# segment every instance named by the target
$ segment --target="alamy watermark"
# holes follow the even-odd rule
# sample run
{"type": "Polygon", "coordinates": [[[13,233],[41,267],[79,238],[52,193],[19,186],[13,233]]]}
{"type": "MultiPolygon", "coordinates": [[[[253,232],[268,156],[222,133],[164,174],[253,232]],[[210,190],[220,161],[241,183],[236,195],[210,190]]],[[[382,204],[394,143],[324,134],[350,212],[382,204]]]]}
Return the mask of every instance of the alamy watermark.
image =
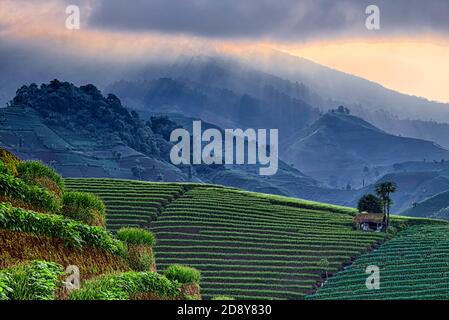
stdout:
{"type": "Polygon", "coordinates": [[[367,5],[365,12],[368,16],[365,21],[365,25],[368,30],[380,30],[380,8],[376,5],[369,5],[368,7],[367,5]]]}
{"type": "Polygon", "coordinates": [[[80,28],[80,10],[79,6],[75,5],[69,5],[68,7],[67,5],[65,12],[67,16],[65,22],[65,27],[69,30],[79,30],[80,28]]]}
{"type": "Polygon", "coordinates": [[[259,170],[259,175],[274,175],[278,170],[278,129],[269,129],[269,134],[267,137],[267,129],[224,129],[224,138],[221,131],[217,129],[208,129],[203,132],[201,121],[193,121],[193,131],[191,136],[190,132],[185,129],[180,128],[173,130],[170,137],[170,141],[176,143],[172,148],[170,154],[170,160],[175,165],[188,165],[192,164],[197,165],[204,164],[208,165],[215,164],[219,165],[224,164],[228,165],[239,164],[260,165],[259,170]]]}
{"type": "Polygon", "coordinates": [[[369,275],[365,282],[365,284],[368,290],[379,290],[380,288],[380,269],[378,266],[374,265],[370,265],[366,268],[365,273],[369,275]]]}

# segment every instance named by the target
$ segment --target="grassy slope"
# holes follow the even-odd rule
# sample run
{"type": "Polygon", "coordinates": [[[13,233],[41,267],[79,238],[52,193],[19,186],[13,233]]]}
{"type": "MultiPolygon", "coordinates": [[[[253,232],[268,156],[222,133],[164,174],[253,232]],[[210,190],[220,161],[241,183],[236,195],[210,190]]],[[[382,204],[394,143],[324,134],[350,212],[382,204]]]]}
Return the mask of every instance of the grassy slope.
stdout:
{"type": "Polygon", "coordinates": [[[307,297],[311,299],[449,299],[449,245],[449,224],[440,223],[438,224],[431,224],[415,225],[401,232],[393,239],[374,251],[363,255],[355,261],[355,263],[345,270],[336,274],[314,295],[307,297]],[[368,290],[365,284],[368,276],[365,272],[368,265],[378,266],[380,270],[380,290],[368,290]]]}
{"type": "Polygon", "coordinates": [[[104,198],[108,213],[108,226],[114,229],[124,225],[137,225],[150,227],[160,241],[155,248],[158,266],[163,268],[173,263],[182,263],[198,268],[202,274],[202,292],[206,298],[216,295],[224,294],[240,298],[279,298],[300,299],[312,291],[317,282],[321,281],[320,259],[327,259],[330,263],[329,272],[333,273],[384,238],[383,234],[353,231],[351,222],[354,210],[347,208],[260,194],[213,186],[149,183],[101,179],[71,179],[67,181],[67,187],[96,193],[104,198]],[[163,195],[170,194],[169,200],[163,195]]]}
{"type": "Polygon", "coordinates": [[[55,262],[64,266],[75,265],[79,267],[82,281],[104,273],[130,270],[127,262],[122,258],[95,247],[88,247],[80,249],[69,247],[60,239],[45,236],[0,229],[0,265],[0,269],[12,267],[20,263],[35,260],[43,260],[55,262]]]}

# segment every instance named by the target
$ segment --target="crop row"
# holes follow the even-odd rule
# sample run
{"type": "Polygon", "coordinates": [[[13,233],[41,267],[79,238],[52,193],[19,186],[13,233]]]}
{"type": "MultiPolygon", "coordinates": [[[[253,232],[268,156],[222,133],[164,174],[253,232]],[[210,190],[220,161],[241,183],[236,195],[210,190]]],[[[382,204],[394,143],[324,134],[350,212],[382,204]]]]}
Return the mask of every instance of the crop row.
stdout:
{"type": "Polygon", "coordinates": [[[353,265],[344,271],[338,273],[323,287],[315,294],[307,297],[311,299],[417,299],[423,298],[448,299],[449,295],[449,249],[447,245],[449,237],[449,226],[439,225],[416,225],[405,230],[392,240],[381,246],[376,251],[364,255],[357,259],[353,265]],[[374,265],[379,267],[379,280],[380,290],[368,290],[365,284],[367,276],[365,270],[368,265],[374,265]]]}

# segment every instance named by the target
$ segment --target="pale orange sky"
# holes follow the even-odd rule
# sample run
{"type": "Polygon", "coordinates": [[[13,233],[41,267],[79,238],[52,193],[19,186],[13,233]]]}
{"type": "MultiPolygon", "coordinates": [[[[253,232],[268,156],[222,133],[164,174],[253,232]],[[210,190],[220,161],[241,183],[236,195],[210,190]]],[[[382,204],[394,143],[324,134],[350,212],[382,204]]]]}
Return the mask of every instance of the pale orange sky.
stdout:
{"type": "Polygon", "coordinates": [[[40,3],[38,7],[31,2],[25,2],[21,0],[2,0],[0,15],[0,38],[17,39],[24,41],[38,41],[42,43],[48,43],[49,47],[61,47],[88,55],[117,59],[138,60],[165,51],[182,53],[183,48],[206,54],[215,50],[220,50],[221,44],[238,49],[244,47],[267,45],[291,54],[309,59],[320,64],[377,82],[389,88],[405,93],[443,102],[449,102],[449,39],[432,37],[398,38],[386,38],[368,42],[358,39],[323,40],[319,42],[289,43],[249,40],[244,41],[213,39],[182,35],[168,35],[148,33],[117,32],[91,29],[87,26],[71,31],[64,29],[64,7],[61,7],[59,0],[48,0],[44,6],[40,3]]]}
{"type": "Polygon", "coordinates": [[[386,39],[374,42],[365,42],[358,40],[347,40],[325,43],[310,43],[302,46],[292,45],[280,45],[280,49],[291,54],[303,57],[324,65],[377,82],[387,87],[403,93],[425,97],[429,99],[444,102],[449,102],[449,42],[442,39],[429,39],[386,39]]]}

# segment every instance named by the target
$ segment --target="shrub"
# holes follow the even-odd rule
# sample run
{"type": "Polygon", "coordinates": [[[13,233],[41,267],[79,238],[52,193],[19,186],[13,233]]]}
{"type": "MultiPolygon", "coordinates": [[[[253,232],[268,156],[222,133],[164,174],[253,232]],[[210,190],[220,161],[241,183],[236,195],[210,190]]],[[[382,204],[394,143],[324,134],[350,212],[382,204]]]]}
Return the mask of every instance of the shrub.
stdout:
{"type": "Polygon", "coordinates": [[[105,226],[105,206],[102,200],[98,197],[92,194],[81,192],[67,192],[63,194],[62,208],[61,212],[63,216],[79,221],[80,221],[92,226],[105,226]]]}
{"type": "Polygon", "coordinates": [[[216,296],[211,299],[212,300],[222,300],[220,301],[229,300],[236,300],[233,298],[228,296],[220,295],[218,296],[216,296]]]}
{"type": "Polygon", "coordinates": [[[58,215],[51,215],[38,213],[13,207],[9,204],[4,203],[0,203],[0,228],[21,232],[26,232],[38,235],[44,235],[61,239],[69,245],[80,248],[86,245],[91,245],[108,251],[114,254],[118,254],[126,257],[126,249],[124,244],[120,241],[113,238],[108,231],[103,228],[89,226],[63,217],[58,215]]]}
{"type": "Polygon", "coordinates": [[[5,165],[3,161],[0,160],[0,174],[7,174],[12,175],[12,173],[9,168],[5,165]]]}
{"type": "Polygon", "coordinates": [[[8,174],[0,174],[0,196],[1,196],[29,204],[38,210],[41,210],[47,212],[53,212],[58,210],[60,205],[56,197],[46,190],[37,186],[30,186],[24,181],[8,174]]]}
{"type": "Polygon", "coordinates": [[[126,243],[130,245],[147,245],[152,247],[156,244],[156,240],[155,235],[151,232],[140,228],[128,227],[119,229],[117,233],[117,238],[126,243]]]}
{"type": "Polygon", "coordinates": [[[17,169],[18,164],[19,166],[20,161],[18,158],[8,151],[0,148],[0,159],[4,164],[8,170],[9,173],[15,176],[18,174],[17,169]]]}
{"type": "Polygon", "coordinates": [[[64,189],[64,183],[62,178],[56,171],[49,167],[45,166],[42,162],[38,161],[27,161],[23,162],[20,162],[18,166],[17,165],[18,177],[20,178],[29,184],[37,185],[50,191],[54,194],[59,197],[61,196],[64,189]]]}
{"type": "Polygon", "coordinates": [[[193,268],[175,264],[168,267],[164,274],[167,278],[173,281],[177,281],[182,284],[187,283],[199,283],[200,281],[201,276],[199,271],[193,268]]]}
{"type": "Polygon", "coordinates": [[[7,276],[9,289],[5,295],[11,300],[50,300],[54,299],[55,292],[61,283],[59,279],[63,272],[63,268],[56,263],[36,260],[24,265],[20,265],[10,269],[3,271],[7,276]]]}
{"type": "Polygon", "coordinates": [[[158,298],[169,298],[176,299],[180,294],[180,285],[175,281],[171,281],[164,276],[158,274],[153,272],[128,272],[120,274],[104,275],[96,279],[88,281],[80,289],[72,291],[69,296],[69,300],[128,300],[134,295],[140,293],[152,293],[156,294],[158,298]]]}

